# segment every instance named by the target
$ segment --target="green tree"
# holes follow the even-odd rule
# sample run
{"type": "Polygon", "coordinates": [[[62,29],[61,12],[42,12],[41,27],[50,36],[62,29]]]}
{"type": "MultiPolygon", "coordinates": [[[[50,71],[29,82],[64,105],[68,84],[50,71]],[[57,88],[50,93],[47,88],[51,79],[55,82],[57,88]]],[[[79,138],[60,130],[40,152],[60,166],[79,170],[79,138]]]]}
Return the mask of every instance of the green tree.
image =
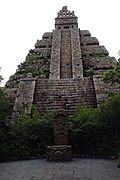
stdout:
{"type": "Polygon", "coordinates": [[[20,118],[18,122],[14,125],[13,129],[14,137],[15,140],[14,141],[13,147],[14,147],[12,151],[13,152],[12,156],[23,158],[29,156],[35,156],[40,155],[38,156],[44,155],[46,154],[46,150],[47,146],[53,144],[53,113],[51,112],[47,112],[43,115],[45,116],[40,116],[39,112],[37,111],[36,107],[33,106],[31,115],[24,113],[23,114],[20,118]]]}
{"type": "MultiPolygon", "coordinates": [[[[1,82],[3,79],[3,78],[0,74],[0,84],[1,82]]],[[[1,71],[1,66],[0,69],[1,71]]]]}
{"type": "Polygon", "coordinates": [[[79,107],[76,111],[73,116],[70,116],[70,131],[69,129],[70,137],[70,142],[73,148],[73,153],[80,155],[117,155],[119,151],[120,141],[120,93],[118,93],[110,98],[105,102],[95,109],[89,108],[85,105],[79,107]]]}
{"type": "MultiPolygon", "coordinates": [[[[104,82],[111,83],[112,84],[116,82],[120,84],[120,59],[119,57],[118,61],[117,61],[115,66],[114,69],[108,71],[104,74],[103,79],[104,82]]],[[[120,51],[119,54],[120,56],[120,51]]]]}
{"type": "Polygon", "coordinates": [[[8,158],[9,154],[10,156],[10,151],[9,146],[11,135],[11,127],[10,122],[11,110],[11,106],[6,97],[5,96],[3,88],[0,88],[0,159],[4,159],[8,158]]]}

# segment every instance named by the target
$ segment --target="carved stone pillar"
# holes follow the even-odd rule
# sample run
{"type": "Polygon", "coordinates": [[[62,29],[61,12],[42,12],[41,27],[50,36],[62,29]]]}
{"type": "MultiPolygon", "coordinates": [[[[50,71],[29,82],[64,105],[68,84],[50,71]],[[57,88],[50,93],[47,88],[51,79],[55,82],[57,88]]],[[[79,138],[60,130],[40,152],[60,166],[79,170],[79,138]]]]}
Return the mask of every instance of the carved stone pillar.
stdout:
{"type": "Polygon", "coordinates": [[[47,149],[47,160],[49,161],[66,160],[71,160],[72,158],[72,150],[71,146],[68,145],[68,122],[67,118],[68,116],[65,110],[60,110],[56,112],[54,118],[54,141],[55,145],[53,146],[48,146],[47,149]]]}

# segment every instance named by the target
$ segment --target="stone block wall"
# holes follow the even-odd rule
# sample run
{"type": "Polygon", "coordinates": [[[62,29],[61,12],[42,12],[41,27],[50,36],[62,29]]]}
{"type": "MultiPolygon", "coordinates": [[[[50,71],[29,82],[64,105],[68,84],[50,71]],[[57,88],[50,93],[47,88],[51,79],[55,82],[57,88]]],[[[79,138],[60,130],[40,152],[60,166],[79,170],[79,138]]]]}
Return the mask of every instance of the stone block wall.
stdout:
{"type": "Polygon", "coordinates": [[[89,55],[95,57],[93,56],[100,55],[106,55],[107,56],[109,54],[105,47],[104,46],[96,45],[86,45],[88,46],[84,46],[80,47],[82,48],[82,56],[88,56],[89,55]]]}
{"type": "Polygon", "coordinates": [[[85,45],[99,45],[99,42],[96,37],[86,36],[83,37],[85,38],[82,38],[80,42],[82,46],[85,45]]]}
{"type": "Polygon", "coordinates": [[[114,57],[110,57],[108,56],[109,54],[105,47],[99,45],[99,41],[94,37],[92,37],[89,31],[85,30],[80,30],[81,44],[81,53],[82,55],[84,76],[88,76],[92,74],[93,75],[102,75],[109,69],[113,69],[116,61],[114,57]],[[89,74],[88,72],[89,70],[89,74]]]}
{"type": "Polygon", "coordinates": [[[50,70],[51,52],[52,45],[52,41],[53,33],[49,32],[43,34],[42,40],[37,40],[36,44],[35,45],[35,49],[31,49],[26,57],[25,61],[18,65],[18,70],[17,68],[16,73],[11,76],[7,82],[5,86],[6,86],[6,94],[8,98],[12,103],[14,106],[14,104],[16,97],[17,92],[19,88],[19,84],[21,79],[24,78],[26,78],[28,73],[32,73],[33,77],[38,78],[49,78],[50,70]]]}
{"type": "Polygon", "coordinates": [[[120,91],[120,84],[116,84],[118,83],[111,85],[107,83],[104,83],[102,80],[102,76],[100,75],[94,75],[93,78],[95,90],[96,96],[97,105],[99,106],[101,103],[108,99],[107,92],[111,92],[116,93],[120,91]]]}
{"type": "Polygon", "coordinates": [[[31,112],[31,108],[33,103],[34,93],[36,81],[36,79],[31,77],[32,76],[28,77],[24,79],[21,80],[19,86],[19,87],[16,98],[14,105],[12,116],[12,118],[11,118],[13,122],[17,121],[19,116],[24,112],[26,112],[30,114],[31,112]]]}

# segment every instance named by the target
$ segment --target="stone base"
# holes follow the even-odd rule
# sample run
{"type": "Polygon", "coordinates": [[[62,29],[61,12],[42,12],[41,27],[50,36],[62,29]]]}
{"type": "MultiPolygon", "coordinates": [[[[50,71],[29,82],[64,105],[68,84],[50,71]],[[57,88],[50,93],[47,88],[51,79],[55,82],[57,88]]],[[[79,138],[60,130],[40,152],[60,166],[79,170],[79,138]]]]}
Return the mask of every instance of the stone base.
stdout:
{"type": "Polygon", "coordinates": [[[72,160],[72,147],[71,146],[63,145],[56,145],[52,146],[48,146],[47,149],[47,160],[50,161],[56,161],[61,160],[59,161],[64,160],[68,161],[72,160]]]}

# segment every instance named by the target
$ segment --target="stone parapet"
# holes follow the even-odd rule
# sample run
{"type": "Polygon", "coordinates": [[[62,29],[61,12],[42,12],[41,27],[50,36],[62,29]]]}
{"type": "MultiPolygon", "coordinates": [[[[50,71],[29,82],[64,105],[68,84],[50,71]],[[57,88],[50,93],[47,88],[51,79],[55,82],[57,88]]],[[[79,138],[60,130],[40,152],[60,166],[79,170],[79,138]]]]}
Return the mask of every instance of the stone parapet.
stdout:
{"type": "Polygon", "coordinates": [[[55,28],[58,29],[60,28],[61,29],[69,28],[78,27],[77,18],[74,14],[74,11],[70,12],[69,10],[68,12],[67,6],[64,6],[60,12],[58,14],[57,18],[55,18],[55,28]]]}
{"type": "Polygon", "coordinates": [[[31,113],[31,109],[34,97],[34,93],[35,87],[36,79],[31,77],[30,75],[29,77],[25,78],[20,81],[19,87],[16,98],[14,105],[12,116],[12,122],[13,122],[17,121],[18,117],[24,112],[26,112],[30,114],[31,113]]]}

